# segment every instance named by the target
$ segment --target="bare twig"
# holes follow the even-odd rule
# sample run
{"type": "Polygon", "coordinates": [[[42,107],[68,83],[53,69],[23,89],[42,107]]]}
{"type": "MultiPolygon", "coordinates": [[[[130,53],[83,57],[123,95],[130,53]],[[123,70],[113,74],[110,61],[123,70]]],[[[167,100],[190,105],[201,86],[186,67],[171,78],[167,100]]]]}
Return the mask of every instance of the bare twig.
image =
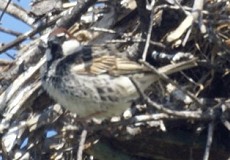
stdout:
{"type": "Polygon", "coordinates": [[[34,21],[35,20],[31,17],[29,17],[27,11],[22,8],[16,4],[14,3],[9,3],[9,1],[3,0],[1,0],[0,6],[0,10],[2,10],[3,11],[7,5],[8,4],[7,10],[5,12],[19,20],[31,26],[34,21]]]}
{"type": "Polygon", "coordinates": [[[167,48],[165,47],[167,46],[162,43],[153,41],[150,41],[150,43],[151,45],[156,46],[162,48],[167,48]]]}
{"type": "Polygon", "coordinates": [[[85,130],[83,130],[81,135],[80,140],[78,151],[77,156],[77,160],[82,160],[82,154],[83,154],[85,139],[86,141],[87,131],[85,130]]]}
{"type": "Polygon", "coordinates": [[[117,34],[117,33],[115,30],[104,28],[95,27],[91,27],[90,30],[94,31],[105,32],[106,33],[117,34]]]}
{"type": "Polygon", "coordinates": [[[207,120],[214,119],[214,116],[210,115],[206,115],[204,116],[201,111],[176,111],[166,108],[166,107],[151,100],[149,97],[145,96],[147,98],[145,98],[148,105],[149,105],[157,109],[158,110],[173,116],[176,116],[181,118],[190,119],[196,119],[198,120],[205,119],[207,120]]]}
{"type": "Polygon", "coordinates": [[[208,119],[208,120],[216,118],[211,114],[207,115],[203,115],[201,111],[174,111],[165,107],[162,105],[152,101],[148,96],[146,96],[144,92],[143,92],[135,81],[131,79],[137,90],[140,95],[147,104],[155,108],[159,111],[161,111],[169,115],[175,116],[178,117],[188,119],[186,118],[195,119],[208,119]]]}
{"type": "MultiPolygon", "coordinates": [[[[142,60],[140,60],[140,62],[150,69],[151,69],[151,71],[157,75],[162,79],[169,83],[173,84],[175,86],[184,93],[186,94],[192,99],[200,106],[201,106],[201,104],[197,98],[191,93],[189,91],[185,90],[175,82],[169,78],[166,74],[160,73],[156,68],[152,66],[148,63],[142,60]]],[[[194,65],[192,64],[187,64],[190,65],[194,65]]]]}
{"type": "Polygon", "coordinates": [[[130,79],[134,85],[141,98],[145,101],[145,94],[144,93],[140,88],[134,79],[131,77],[130,79]]]}
{"type": "Polygon", "coordinates": [[[10,54],[6,52],[5,53],[6,55],[13,60],[15,60],[15,57],[10,54]]]}
{"type": "Polygon", "coordinates": [[[153,19],[154,15],[153,17],[154,13],[154,12],[155,11],[151,10],[150,19],[149,27],[146,40],[144,49],[142,57],[142,60],[145,61],[147,56],[147,53],[149,46],[151,38],[152,28],[154,17],[153,19]]]}
{"type": "Polygon", "coordinates": [[[214,121],[212,121],[209,123],[208,130],[207,141],[204,155],[203,160],[208,160],[209,158],[209,157],[211,146],[213,139],[214,125],[214,121]]]}
{"type": "Polygon", "coordinates": [[[225,113],[228,113],[228,108],[227,103],[230,103],[230,99],[226,100],[225,102],[221,104],[221,108],[223,113],[221,117],[221,121],[222,123],[226,128],[227,129],[230,131],[230,124],[228,114],[225,113]]]}
{"type": "MultiPolygon", "coordinates": [[[[155,114],[140,115],[138,115],[130,119],[132,120],[129,121],[133,122],[132,121],[136,123],[139,122],[144,122],[156,120],[171,119],[177,119],[177,117],[170,115],[169,115],[165,113],[153,113],[155,114]]],[[[130,122],[129,124],[131,124],[130,122]]]]}
{"type": "Polygon", "coordinates": [[[20,36],[22,33],[8,29],[4,28],[0,26],[0,31],[6,33],[10,34],[14,36],[20,36]]]}
{"type": "MultiPolygon", "coordinates": [[[[166,114],[166,115],[164,115],[163,114],[163,118],[173,118],[174,116],[174,119],[179,118],[186,119],[203,120],[211,120],[215,119],[215,115],[211,112],[207,113],[208,114],[201,112],[203,111],[177,111],[169,109],[164,106],[153,101],[147,96],[143,92],[135,81],[133,81],[134,84],[137,90],[141,96],[145,101],[146,103],[152,107],[153,107],[159,111],[160,111],[166,114]],[[168,115],[168,117],[166,116],[167,115],[168,115]]],[[[151,117],[144,118],[144,120],[150,120],[154,119],[151,115],[151,117]]],[[[136,122],[137,118],[135,121],[136,122]]],[[[142,120],[143,122],[143,119],[142,120]]]]}
{"type": "Polygon", "coordinates": [[[66,15],[56,24],[56,28],[60,27],[65,28],[69,28],[75,23],[80,20],[81,17],[88,9],[90,7],[98,1],[96,0],[87,0],[83,2],[81,1],[79,1],[79,2],[72,10],[70,14],[66,15]]]}
{"type": "Polygon", "coordinates": [[[19,44],[25,40],[29,37],[31,37],[38,33],[39,32],[43,31],[44,30],[49,26],[54,24],[57,20],[58,19],[61,17],[59,16],[57,17],[46,24],[44,25],[42,25],[32,30],[27,32],[24,34],[20,36],[15,40],[5,45],[0,48],[0,54],[13,47],[19,44]]]}
{"type": "Polygon", "coordinates": [[[140,43],[144,41],[140,39],[135,39],[129,38],[131,39],[118,39],[110,40],[106,40],[106,43],[125,43],[129,42],[136,43],[140,43]]]}
{"type": "MultiPolygon", "coordinates": [[[[175,30],[167,36],[167,40],[168,42],[172,42],[180,38],[188,29],[192,27],[193,23],[198,20],[199,20],[200,16],[201,17],[203,6],[204,1],[202,0],[195,0],[193,5],[193,9],[191,13],[192,14],[189,14],[175,30]]],[[[185,43],[186,40],[185,39],[183,43],[185,43]]],[[[188,38],[188,35],[187,36],[188,38]]]]}
{"type": "Polygon", "coordinates": [[[1,15],[0,16],[0,23],[2,19],[2,18],[8,7],[11,2],[11,0],[8,0],[8,1],[4,9],[3,10],[1,15]]]}
{"type": "MultiPolygon", "coordinates": [[[[3,111],[5,108],[7,103],[7,108],[11,108],[10,107],[14,108],[14,110],[16,110],[15,105],[16,103],[19,107],[19,102],[15,103],[16,102],[9,104],[8,103],[13,96],[18,92],[19,92],[21,86],[26,83],[28,79],[30,79],[33,75],[37,73],[37,72],[41,67],[44,63],[45,61],[45,57],[43,57],[36,65],[30,68],[30,72],[26,72],[25,74],[22,74],[15,79],[15,81],[10,84],[12,85],[8,87],[0,96],[0,111],[3,111]]],[[[19,100],[21,104],[22,100],[20,99],[15,98],[14,100],[19,100]]],[[[12,111],[11,114],[13,115],[12,111]]]]}

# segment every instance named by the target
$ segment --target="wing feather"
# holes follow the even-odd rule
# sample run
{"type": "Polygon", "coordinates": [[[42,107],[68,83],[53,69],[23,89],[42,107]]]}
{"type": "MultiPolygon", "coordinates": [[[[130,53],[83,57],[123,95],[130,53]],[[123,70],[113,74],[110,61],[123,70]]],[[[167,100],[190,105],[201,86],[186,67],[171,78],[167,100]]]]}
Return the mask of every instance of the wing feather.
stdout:
{"type": "Polygon", "coordinates": [[[103,56],[95,58],[90,62],[85,62],[83,66],[82,64],[72,65],[71,70],[71,71],[76,73],[77,74],[88,74],[97,75],[107,73],[113,75],[113,76],[116,75],[116,76],[124,74],[135,73],[140,72],[147,71],[146,67],[145,67],[134,61],[132,61],[124,57],[117,57],[114,55],[103,55],[103,56]],[[81,67],[78,66],[81,65],[81,67]]]}
{"type": "MultiPolygon", "coordinates": [[[[116,76],[125,75],[129,76],[129,74],[142,73],[152,73],[149,68],[144,65],[140,64],[136,61],[130,60],[125,56],[118,52],[110,52],[105,48],[101,48],[101,50],[97,49],[96,52],[92,52],[92,48],[88,47],[89,48],[86,47],[81,50],[75,53],[76,54],[69,55],[65,57],[59,61],[57,67],[64,67],[72,73],[74,74],[83,75],[93,75],[91,76],[102,74],[109,74],[112,76],[116,76]],[[99,55],[99,51],[101,51],[100,53],[99,55]]],[[[175,64],[170,64],[166,66],[158,68],[158,71],[161,73],[168,74],[173,73],[196,66],[196,59],[192,59],[184,62],[182,62],[175,64]]]]}

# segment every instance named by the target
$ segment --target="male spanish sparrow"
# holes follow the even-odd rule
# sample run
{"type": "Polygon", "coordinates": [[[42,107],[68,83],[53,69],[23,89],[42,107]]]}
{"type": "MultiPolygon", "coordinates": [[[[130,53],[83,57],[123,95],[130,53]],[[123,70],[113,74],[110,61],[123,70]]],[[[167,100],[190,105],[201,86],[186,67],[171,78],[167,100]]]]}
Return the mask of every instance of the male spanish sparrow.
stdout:
{"type": "MultiPolygon", "coordinates": [[[[97,46],[79,46],[79,43],[72,40],[68,39],[69,35],[65,32],[61,32],[53,31],[48,38],[48,46],[46,51],[47,57],[46,65],[42,70],[41,76],[43,87],[54,100],[71,111],[76,112],[81,117],[87,117],[91,116],[104,119],[110,117],[120,115],[126,109],[131,106],[131,101],[139,97],[136,88],[130,78],[132,77],[143,91],[159,78],[146,67],[134,61],[129,59],[125,53],[118,52],[116,49],[105,45],[97,46]],[[68,50],[62,47],[72,48],[68,50]]],[[[196,65],[186,65],[182,62],[174,65],[169,65],[165,67],[159,68],[159,72],[167,74],[170,74],[181,70],[190,68],[196,65]]]]}

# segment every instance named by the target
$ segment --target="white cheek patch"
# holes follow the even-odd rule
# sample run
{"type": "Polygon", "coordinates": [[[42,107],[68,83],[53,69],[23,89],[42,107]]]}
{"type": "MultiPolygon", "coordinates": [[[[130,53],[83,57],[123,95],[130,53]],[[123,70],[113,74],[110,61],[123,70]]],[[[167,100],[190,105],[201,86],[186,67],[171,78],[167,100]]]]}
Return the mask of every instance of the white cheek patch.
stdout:
{"type": "Polygon", "coordinates": [[[78,49],[80,45],[80,44],[77,40],[73,39],[72,40],[68,40],[63,43],[62,45],[63,55],[66,56],[71,54],[77,51],[78,51],[78,49]]]}

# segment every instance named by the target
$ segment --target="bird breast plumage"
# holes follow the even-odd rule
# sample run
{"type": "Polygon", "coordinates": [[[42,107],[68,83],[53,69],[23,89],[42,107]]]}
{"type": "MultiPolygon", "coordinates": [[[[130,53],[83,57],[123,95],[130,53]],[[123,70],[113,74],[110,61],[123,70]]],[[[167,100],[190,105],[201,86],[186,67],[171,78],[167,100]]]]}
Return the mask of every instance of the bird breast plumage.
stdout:
{"type": "Polygon", "coordinates": [[[97,113],[101,113],[97,116],[93,117],[106,117],[117,116],[121,114],[126,108],[130,107],[130,101],[138,97],[138,94],[135,87],[132,82],[128,76],[124,76],[112,77],[106,74],[91,76],[80,75],[74,74],[69,74],[71,75],[53,76],[47,77],[48,79],[42,82],[44,87],[51,97],[58,101],[61,105],[65,107],[71,111],[76,113],[80,116],[83,117],[97,113]],[[51,83],[48,81],[52,81],[51,83]]]}

